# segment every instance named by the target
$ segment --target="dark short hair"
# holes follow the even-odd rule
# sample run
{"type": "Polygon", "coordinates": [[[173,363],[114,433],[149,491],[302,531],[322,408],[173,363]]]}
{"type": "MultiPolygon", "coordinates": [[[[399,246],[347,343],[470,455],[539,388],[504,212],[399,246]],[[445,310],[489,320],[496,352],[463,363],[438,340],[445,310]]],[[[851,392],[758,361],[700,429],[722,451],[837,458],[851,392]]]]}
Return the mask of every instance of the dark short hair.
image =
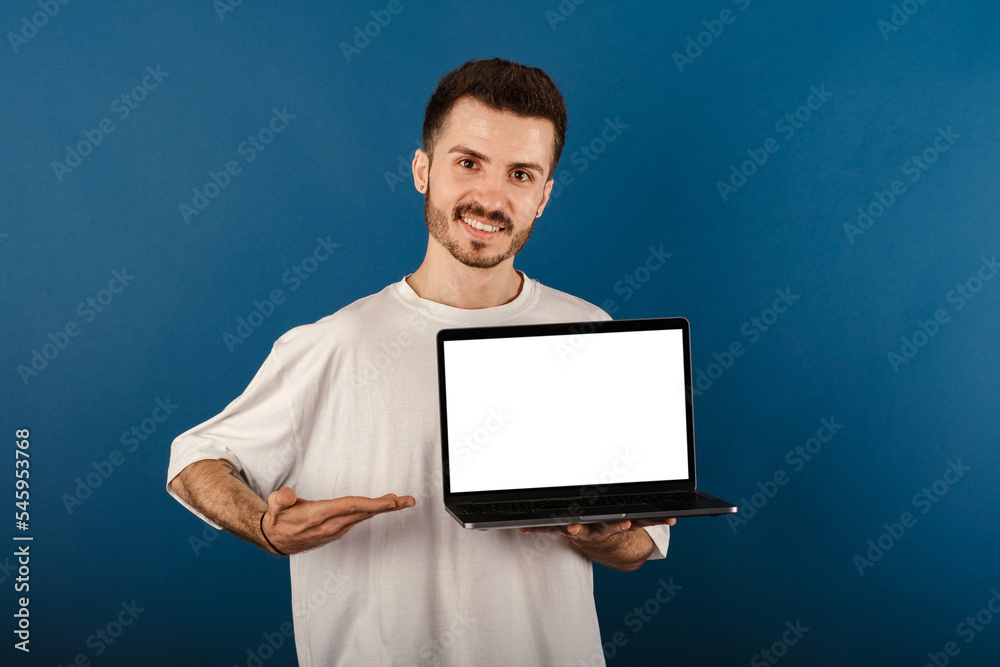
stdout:
{"type": "Polygon", "coordinates": [[[553,173],[564,146],[567,123],[567,114],[564,100],[557,86],[543,70],[498,58],[487,60],[471,60],[441,78],[426,107],[422,131],[423,148],[428,154],[432,154],[435,142],[442,130],[449,114],[456,102],[463,97],[470,97],[497,111],[509,111],[521,116],[545,119],[553,123],[555,131],[551,169],[553,173]]]}

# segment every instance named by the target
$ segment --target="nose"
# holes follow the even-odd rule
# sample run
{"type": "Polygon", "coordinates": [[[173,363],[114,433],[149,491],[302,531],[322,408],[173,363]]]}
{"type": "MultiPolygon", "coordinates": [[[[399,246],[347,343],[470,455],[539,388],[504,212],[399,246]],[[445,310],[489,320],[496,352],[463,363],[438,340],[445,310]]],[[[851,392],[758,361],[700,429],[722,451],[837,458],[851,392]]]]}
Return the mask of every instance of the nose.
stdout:
{"type": "Polygon", "coordinates": [[[497,211],[506,212],[506,176],[501,171],[488,174],[484,174],[478,181],[474,194],[476,201],[484,207],[487,212],[497,211]]]}

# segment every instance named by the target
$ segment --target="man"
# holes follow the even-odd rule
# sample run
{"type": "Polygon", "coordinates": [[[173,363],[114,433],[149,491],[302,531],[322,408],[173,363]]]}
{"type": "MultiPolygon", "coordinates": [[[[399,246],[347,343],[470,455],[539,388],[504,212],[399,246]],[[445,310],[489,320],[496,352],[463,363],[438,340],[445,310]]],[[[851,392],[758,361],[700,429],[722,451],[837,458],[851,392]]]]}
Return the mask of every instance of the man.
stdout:
{"type": "Polygon", "coordinates": [[[663,558],[668,540],[671,520],[512,530],[467,531],[450,518],[442,505],[434,335],[443,327],[608,319],[603,311],[576,298],[540,285],[512,267],[549,200],[553,173],[565,141],[566,113],[561,93],[543,71],[498,59],[470,62],[441,79],[425,111],[423,150],[417,150],[412,166],[415,188],[424,194],[428,242],[425,260],[412,275],[311,325],[299,327],[282,336],[245,392],[218,416],[176,438],[171,451],[167,490],[197,514],[271,553],[290,556],[296,645],[301,665],[422,664],[457,665],[602,664],[603,659],[593,595],[592,560],[620,570],[633,570],[650,557],[663,558]]]}

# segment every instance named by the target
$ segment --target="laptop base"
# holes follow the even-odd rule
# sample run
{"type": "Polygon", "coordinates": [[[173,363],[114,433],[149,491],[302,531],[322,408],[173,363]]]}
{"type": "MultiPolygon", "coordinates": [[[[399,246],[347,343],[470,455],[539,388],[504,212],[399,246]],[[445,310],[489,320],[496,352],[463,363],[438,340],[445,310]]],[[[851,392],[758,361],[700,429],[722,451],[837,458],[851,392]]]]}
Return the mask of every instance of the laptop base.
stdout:
{"type": "Polygon", "coordinates": [[[649,520],[701,516],[717,516],[737,512],[737,506],[700,491],[695,491],[698,497],[682,504],[668,503],[669,507],[657,507],[650,503],[615,506],[592,504],[597,500],[593,497],[582,499],[567,499],[565,510],[549,509],[542,511],[509,513],[505,512],[469,512],[476,505],[446,506],[446,511],[466,529],[486,530],[500,528],[510,528],[615,522],[625,520],[649,520]]]}

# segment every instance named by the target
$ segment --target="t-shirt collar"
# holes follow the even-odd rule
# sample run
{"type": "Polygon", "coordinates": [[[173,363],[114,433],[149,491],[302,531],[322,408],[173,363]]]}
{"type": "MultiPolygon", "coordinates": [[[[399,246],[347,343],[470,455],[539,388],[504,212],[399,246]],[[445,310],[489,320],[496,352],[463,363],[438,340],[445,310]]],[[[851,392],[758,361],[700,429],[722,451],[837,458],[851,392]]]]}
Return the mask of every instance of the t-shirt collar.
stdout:
{"type": "Polygon", "coordinates": [[[451,324],[462,326],[486,326],[492,324],[499,324],[531,307],[537,297],[536,283],[528,278],[523,272],[517,271],[523,280],[521,291],[515,299],[503,305],[479,309],[464,309],[446,305],[422,298],[416,293],[404,278],[391,286],[393,294],[407,306],[435,319],[451,324]]]}

